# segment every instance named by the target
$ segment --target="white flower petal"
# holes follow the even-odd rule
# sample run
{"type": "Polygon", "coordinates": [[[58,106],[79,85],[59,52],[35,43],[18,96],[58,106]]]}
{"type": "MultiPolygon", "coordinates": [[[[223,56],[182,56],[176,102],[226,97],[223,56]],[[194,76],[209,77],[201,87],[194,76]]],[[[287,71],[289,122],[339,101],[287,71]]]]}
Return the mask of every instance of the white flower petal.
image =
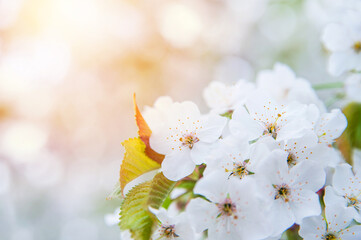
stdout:
{"type": "Polygon", "coordinates": [[[263,177],[270,181],[271,184],[277,185],[282,184],[288,181],[288,171],[287,158],[288,154],[285,151],[278,149],[274,150],[273,150],[265,160],[263,165],[259,168],[258,174],[263,177]]]}
{"type": "Polygon", "coordinates": [[[312,191],[308,190],[302,190],[304,191],[299,191],[292,193],[293,202],[291,203],[290,203],[292,210],[295,215],[296,219],[296,223],[300,224],[302,220],[306,217],[315,216],[321,214],[321,208],[318,195],[312,191]]]}
{"type": "Polygon", "coordinates": [[[215,113],[220,114],[226,113],[228,111],[232,111],[239,104],[243,104],[247,96],[253,93],[255,87],[253,83],[245,80],[240,80],[236,83],[228,86],[221,82],[214,81],[210,83],[204,91],[203,96],[209,108],[211,108],[211,112],[215,113]]]}
{"type": "Polygon", "coordinates": [[[233,135],[246,136],[247,136],[249,140],[253,140],[256,139],[263,134],[264,128],[262,125],[253,119],[243,106],[239,106],[241,107],[236,108],[229,123],[229,126],[231,131],[233,135]]]}
{"type": "Polygon", "coordinates": [[[324,30],[322,37],[322,40],[325,45],[329,50],[334,51],[342,51],[348,49],[352,44],[352,40],[349,36],[349,32],[346,27],[340,24],[330,23],[332,24],[328,24],[324,30]]]}
{"type": "Polygon", "coordinates": [[[328,205],[330,206],[326,206],[325,211],[326,218],[328,223],[328,230],[337,232],[341,230],[346,228],[351,222],[352,218],[352,215],[350,215],[350,212],[346,210],[347,209],[343,207],[338,205],[328,205]]]}
{"type": "Polygon", "coordinates": [[[192,224],[197,232],[201,232],[206,229],[210,226],[212,221],[215,221],[211,218],[218,215],[218,209],[215,204],[209,202],[203,199],[199,198],[196,198],[191,200],[187,207],[186,211],[189,217],[189,219],[192,224]]]}
{"type": "Polygon", "coordinates": [[[326,223],[323,217],[320,215],[321,216],[317,216],[306,218],[304,219],[300,225],[299,235],[305,240],[321,240],[323,235],[326,233],[326,223]]]}
{"type": "Polygon", "coordinates": [[[318,140],[318,138],[313,131],[309,130],[306,130],[303,136],[299,138],[287,140],[285,145],[283,146],[284,150],[291,154],[292,154],[292,156],[296,162],[296,164],[300,162],[308,160],[313,160],[318,161],[321,159],[314,159],[313,156],[313,148],[317,146],[318,140]]]}
{"type": "Polygon", "coordinates": [[[278,201],[274,201],[274,203],[272,207],[272,211],[270,215],[271,219],[271,223],[273,227],[273,231],[272,236],[278,235],[290,227],[295,223],[295,217],[292,211],[289,207],[287,203],[285,203],[280,199],[276,200],[278,201]]]}
{"type": "Polygon", "coordinates": [[[207,118],[202,124],[202,128],[198,131],[197,136],[199,140],[207,143],[211,143],[216,141],[221,135],[224,128],[227,122],[227,118],[219,116],[219,115],[210,114],[207,118]]]}
{"type": "Polygon", "coordinates": [[[333,178],[332,184],[337,194],[344,195],[348,194],[347,195],[351,196],[353,192],[352,187],[354,185],[353,180],[354,176],[351,169],[352,168],[350,165],[346,164],[342,164],[338,166],[337,166],[334,173],[333,178]]]}
{"type": "Polygon", "coordinates": [[[326,113],[321,116],[321,118],[317,124],[315,130],[317,134],[319,137],[319,142],[331,144],[334,140],[335,139],[339,137],[345,129],[347,125],[347,120],[345,116],[341,111],[340,109],[333,109],[330,113],[326,113]]]}
{"type": "Polygon", "coordinates": [[[361,93],[360,95],[361,89],[361,74],[352,74],[346,79],[345,84],[345,89],[347,97],[348,100],[353,101],[361,102],[361,93]]]}
{"type": "MultiPolygon", "coordinates": [[[[263,164],[267,157],[270,153],[271,152],[267,144],[264,143],[260,141],[255,142],[257,143],[252,144],[248,165],[247,165],[249,170],[255,173],[257,173],[259,167],[263,164]]],[[[273,139],[272,137],[269,138],[273,139]]]]}
{"type": "Polygon", "coordinates": [[[195,234],[193,229],[188,219],[188,217],[186,213],[184,212],[177,216],[177,220],[178,220],[175,226],[175,231],[178,236],[180,236],[176,239],[183,240],[191,240],[195,239],[195,234]]]}
{"type": "Polygon", "coordinates": [[[324,169],[319,165],[312,161],[303,161],[291,169],[290,172],[294,179],[294,183],[292,185],[293,187],[301,190],[306,189],[313,190],[311,191],[316,192],[323,187],[324,183],[325,185],[326,175],[324,169]]]}
{"type": "Polygon", "coordinates": [[[189,117],[191,120],[198,119],[202,116],[201,115],[197,105],[194,103],[190,101],[185,101],[180,103],[178,102],[174,103],[169,110],[169,115],[173,117],[174,120],[181,119],[186,119],[189,117]]]}
{"type": "Polygon", "coordinates": [[[326,167],[330,167],[335,168],[339,163],[343,162],[343,159],[339,152],[334,148],[325,143],[320,143],[316,145],[316,147],[311,148],[309,152],[311,154],[309,159],[310,159],[321,164],[324,168],[326,167]]]}
{"type": "Polygon", "coordinates": [[[341,236],[342,236],[342,240],[353,240],[358,239],[361,235],[361,226],[359,225],[355,225],[357,226],[353,226],[342,231],[341,236]]]}
{"type": "Polygon", "coordinates": [[[256,183],[253,179],[246,178],[241,181],[234,179],[232,181],[229,185],[229,194],[231,199],[236,203],[237,211],[237,220],[235,226],[240,237],[240,239],[256,240],[265,238],[271,234],[273,230],[270,223],[267,212],[263,204],[259,201],[258,194],[259,189],[256,183]],[[264,211],[258,211],[261,207],[264,211]]]}
{"type": "Polygon", "coordinates": [[[194,189],[194,193],[202,195],[213,202],[217,203],[222,201],[227,197],[228,189],[227,183],[227,179],[224,179],[224,176],[217,173],[219,172],[215,171],[200,179],[197,183],[194,189]]]}
{"type": "Polygon", "coordinates": [[[297,78],[295,74],[292,69],[288,66],[284,64],[280,63],[276,63],[273,68],[273,70],[266,70],[260,71],[258,75],[256,80],[258,88],[269,94],[273,98],[280,103],[284,103],[286,104],[293,101],[297,101],[304,104],[309,104],[314,103],[321,109],[325,111],[324,105],[317,96],[310,83],[306,80],[301,78],[297,78]]]}
{"type": "Polygon", "coordinates": [[[325,189],[324,202],[326,206],[335,205],[335,204],[340,206],[347,207],[347,201],[343,196],[337,195],[331,186],[327,186],[325,189]]]}
{"type": "Polygon", "coordinates": [[[195,164],[191,159],[189,150],[185,150],[167,155],[165,157],[162,163],[162,169],[164,176],[173,181],[177,181],[184,177],[190,175],[193,171],[195,167],[195,164]]]}
{"type": "Polygon", "coordinates": [[[291,68],[284,64],[280,63],[276,63],[273,68],[273,70],[264,70],[259,72],[256,80],[258,88],[263,90],[268,93],[277,100],[280,101],[287,99],[290,90],[296,79],[295,75],[291,68]]]}
{"type": "Polygon", "coordinates": [[[174,224],[173,219],[168,216],[167,210],[163,208],[157,209],[152,208],[150,207],[149,209],[152,213],[156,215],[156,216],[161,222],[163,224],[169,225],[174,224]]]}
{"type": "Polygon", "coordinates": [[[216,225],[211,228],[208,229],[208,240],[218,240],[220,239],[225,240],[229,240],[240,239],[240,237],[238,233],[236,228],[232,226],[230,221],[225,223],[218,221],[216,225]]]}
{"type": "Polygon", "coordinates": [[[154,108],[146,106],[144,111],[142,114],[150,129],[154,130],[162,127],[165,121],[165,120],[168,116],[169,110],[170,110],[173,103],[173,101],[170,97],[164,96],[162,96],[157,99],[154,104],[154,108]]]}
{"type": "Polygon", "coordinates": [[[194,163],[198,165],[204,163],[206,159],[206,158],[210,153],[210,151],[212,144],[202,142],[198,142],[194,144],[192,149],[190,151],[191,158],[194,163]]]}
{"type": "Polygon", "coordinates": [[[174,149],[178,151],[181,144],[179,141],[175,141],[175,139],[171,137],[169,137],[176,133],[175,132],[170,130],[168,126],[162,126],[164,127],[158,129],[157,131],[153,131],[151,137],[150,135],[149,143],[152,149],[157,152],[161,154],[170,154],[174,149]]]}
{"type": "Polygon", "coordinates": [[[355,54],[352,49],[340,52],[333,52],[329,58],[328,65],[328,70],[331,75],[335,76],[339,76],[343,73],[349,70],[352,70],[354,65],[354,54],[355,54]]]}

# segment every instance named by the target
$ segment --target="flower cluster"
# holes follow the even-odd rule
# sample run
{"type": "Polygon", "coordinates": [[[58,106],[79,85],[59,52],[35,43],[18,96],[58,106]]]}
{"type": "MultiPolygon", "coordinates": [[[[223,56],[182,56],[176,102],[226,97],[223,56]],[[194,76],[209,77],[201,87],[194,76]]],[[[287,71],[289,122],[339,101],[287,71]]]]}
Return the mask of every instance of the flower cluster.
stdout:
{"type": "MultiPolygon", "coordinates": [[[[198,180],[193,190],[198,197],[191,199],[185,209],[192,226],[197,233],[207,230],[209,239],[263,239],[281,236],[283,232],[296,223],[300,225],[305,218],[321,215],[321,206],[317,193],[325,184],[326,176],[325,169],[335,167],[340,160],[331,144],[339,137],[347,125],[346,119],[340,110],[336,109],[327,113],[311,87],[306,80],[296,77],[290,68],[282,64],[276,64],[273,70],[269,70],[258,73],[256,84],[242,80],[232,86],[226,86],[219,82],[213,82],[204,91],[206,102],[211,109],[210,113],[202,115],[195,104],[188,102],[173,102],[168,98],[161,98],[156,102],[155,107],[145,112],[144,116],[153,132],[150,138],[150,146],[157,152],[165,155],[161,169],[165,177],[174,181],[179,181],[192,173],[197,165],[204,164],[205,168],[203,177],[198,180]]],[[[169,235],[182,237],[182,232],[167,233],[168,229],[163,226],[165,239],[172,239],[169,235]]]]}
{"type": "MultiPolygon", "coordinates": [[[[204,91],[204,98],[211,111],[202,115],[196,104],[189,102],[174,102],[170,97],[161,97],[155,102],[154,107],[147,107],[141,116],[140,135],[143,140],[142,125],[146,124],[151,133],[145,142],[148,147],[162,158],[160,169],[149,176],[150,180],[158,171],[166,180],[163,185],[173,186],[169,189],[170,195],[156,196],[165,199],[164,203],[156,206],[148,205],[150,216],[156,217],[158,223],[151,226],[152,239],[200,239],[205,236],[209,239],[244,239],[251,240],[280,239],[285,232],[296,232],[305,239],[355,239],[354,236],[361,236],[361,226],[356,222],[361,222],[361,178],[358,171],[352,171],[351,166],[345,163],[335,146],[335,141],[343,132],[347,125],[346,117],[338,108],[328,112],[306,79],[298,78],[287,65],[277,63],[272,70],[261,71],[258,75],[255,83],[240,79],[236,84],[228,86],[220,82],[212,82],[204,91]]],[[[147,202],[151,202],[154,191],[150,190],[147,202]]],[[[131,198],[133,193],[131,189],[125,197],[131,198]]],[[[121,216],[128,216],[125,211],[121,216]]],[[[124,206],[122,211],[128,210],[124,206]]]]}
{"type": "Polygon", "coordinates": [[[353,101],[361,102],[360,92],[361,88],[361,2],[357,0],[347,0],[343,1],[337,0],[332,2],[334,2],[335,6],[331,7],[326,11],[330,18],[323,30],[321,38],[323,45],[329,54],[328,63],[328,71],[332,76],[339,77],[341,76],[344,81],[345,94],[347,99],[353,101]]]}
{"type": "MultiPolygon", "coordinates": [[[[135,103],[136,119],[139,130],[139,138],[125,141],[126,154],[121,167],[120,190],[125,197],[121,207],[120,226],[124,233],[129,230],[129,239],[174,239],[273,240],[282,239],[331,240],[336,239],[349,240],[361,238],[361,158],[356,150],[361,148],[361,104],[352,102],[342,109],[328,109],[334,102],[324,105],[314,90],[321,89],[326,85],[311,85],[308,80],[298,77],[286,64],[276,63],[272,69],[260,71],[253,82],[242,79],[230,85],[215,81],[210,83],[202,93],[209,110],[205,115],[194,102],[175,102],[169,97],[160,97],[152,107],[148,107],[141,113],[135,103]]],[[[329,54],[328,71],[332,76],[347,76],[346,82],[326,84],[329,88],[340,87],[345,89],[342,98],[346,96],[351,100],[360,102],[361,77],[361,5],[357,0],[336,1],[344,7],[343,15],[325,25],[321,40],[329,54]]]]}

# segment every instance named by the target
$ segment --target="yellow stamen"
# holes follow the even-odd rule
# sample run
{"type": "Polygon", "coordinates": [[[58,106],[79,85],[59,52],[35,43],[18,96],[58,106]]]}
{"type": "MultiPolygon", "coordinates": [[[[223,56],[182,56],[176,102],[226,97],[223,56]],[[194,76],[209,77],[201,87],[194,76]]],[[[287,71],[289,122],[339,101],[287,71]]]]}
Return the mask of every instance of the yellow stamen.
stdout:
{"type": "Polygon", "coordinates": [[[360,53],[361,51],[361,41],[358,41],[354,43],[353,48],[356,53],[360,53]]]}

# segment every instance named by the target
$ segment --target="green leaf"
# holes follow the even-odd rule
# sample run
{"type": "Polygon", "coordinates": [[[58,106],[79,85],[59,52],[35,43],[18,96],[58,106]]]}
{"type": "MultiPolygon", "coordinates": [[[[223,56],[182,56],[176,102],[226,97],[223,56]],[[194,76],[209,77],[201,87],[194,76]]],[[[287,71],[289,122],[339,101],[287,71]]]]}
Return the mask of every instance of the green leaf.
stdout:
{"type": "Polygon", "coordinates": [[[163,174],[164,173],[158,173],[154,178],[151,185],[148,202],[149,206],[150,206],[157,209],[162,205],[165,199],[173,188],[176,182],[170,180],[166,178],[163,174]]]}
{"type": "Polygon", "coordinates": [[[358,103],[354,102],[349,104],[343,109],[343,111],[348,121],[348,126],[346,130],[346,134],[347,134],[351,142],[352,147],[360,149],[361,147],[361,103],[358,103]]]}
{"type": "Polygon", "coordinates": [[[120,224],[121,230],[130,230],[133,238],[138,240],[149,240],[156,225],[156,220],[153,214],[149,211],[149,207],[157,209],[161,206],[168,195],[175,185],[175,182],[168,180],[162,173],[158,173],[152,180],[140,184],[131,189],[126,195],[124,200],[121,205],[120,224]]]}
{"type": "Polygon", "coordinates": [[[107,196],[106,200],[110,200],[117,199],[123,200],[122,192],[120,186],[120,182],[118,181],[115,185],[111,193],[107,196]]]}
{"type": "Polygon", "coordinates": [[[182,188],[188,190],[192,190],[194,187],[196,183],[196,181],[190,180],[184,180],[180,182],[178,182],[176,187],[178,188],[182,188]]]}
{"type": "Polygon", "coordinates": [[[172,203],[172,198],[171,200],[170,195],[168,195],[165,199],[162,205],[163,208],[168,209],[171,203],[172,203]]]}
{"type": "Polygon", "coordinates": [[[287,235],[287,240],[302,240],[302,239],[299,235],[298,233],[299,229],[299,225],[295,224],[293,226],[288,229],[285,233],[286,237],[287,235]]]}
{"type": "Polygon", "coordinates": [[[346,129],[339,139],[337,139],[337,144],[347,162],[352,163],[352,159],[353,149],[356,148],[361,149],[361,103],[352,102],[346,106],[343,110],[348,122],[348,125],[346,129]]]}
{"type": "Polygon", "coordinates": [[[129,191],[121,205],[120,222],[120,226],[121,230],[130,230],[133,238],[136,239],[146,240],[150,239],[154,222],[154,218],[147,208],[147,202],[149,191],[150,191],[151,181],[137,185],[129,191]]]}

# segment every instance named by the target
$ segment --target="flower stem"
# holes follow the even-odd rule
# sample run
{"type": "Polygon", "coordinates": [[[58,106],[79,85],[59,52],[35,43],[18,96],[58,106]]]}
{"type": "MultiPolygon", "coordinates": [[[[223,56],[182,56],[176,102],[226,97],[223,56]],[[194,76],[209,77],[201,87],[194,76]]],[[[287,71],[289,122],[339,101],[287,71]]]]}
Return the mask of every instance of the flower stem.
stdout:
{"type": "Polygon", "coordinates": [[[342,88],[344,87],[344,83],[342,82],[329,82],[331,83],[327,83],[315,84],[312,86],[314,90],[323,90],[327,89],[342,88]]]}
{"type": "Polygon", "coordinates": [[[333,97],[327,101],[326,101],[325,105],[328,107],[332,106],[335,103],[340,100],[344,99],[346,95],[344,94],[346,93],[341,93],[337,94],[333,97]]]}

